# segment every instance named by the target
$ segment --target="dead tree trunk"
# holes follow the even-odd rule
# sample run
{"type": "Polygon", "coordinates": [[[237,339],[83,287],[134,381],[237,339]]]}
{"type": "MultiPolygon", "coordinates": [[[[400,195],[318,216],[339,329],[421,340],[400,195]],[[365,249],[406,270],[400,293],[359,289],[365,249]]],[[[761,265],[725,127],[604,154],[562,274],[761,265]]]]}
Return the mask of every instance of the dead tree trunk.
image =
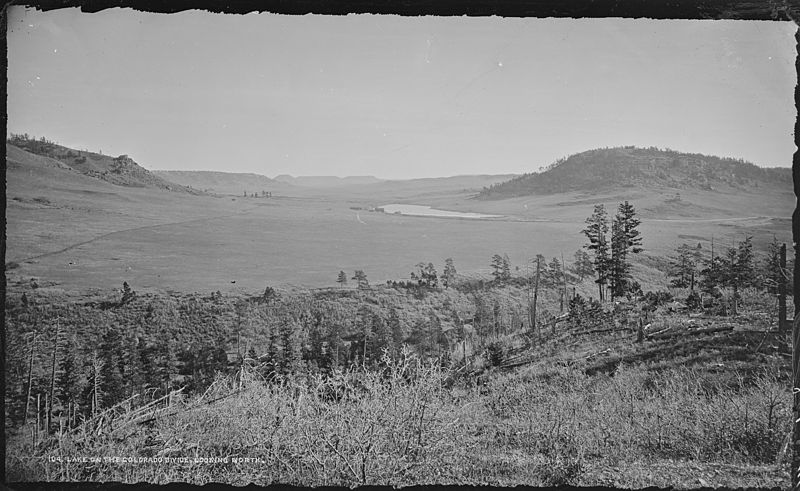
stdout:
{"type": "Polygon", "coordinates": [[[538,294],[540,275],[540,260],[537,256],[537,264],[535,282],[534,291],[534,295],[532,309],[532,326],[538,338],[539,332],[538,325],[536,315],[538,299],[538,294]]]}
{"type": "Polygon", "coordinates": [[[32,387],[32,372],[35,350],[36,332],[33,332],[32,337],[30,348],[30,354],[28,375],[27,386],[26,399],[24,419],[23,425],[26,425],[28,417],[30,407],[30,403],[32,387]]]}
{"type": "MultiPolygon", "coordinates": [[[[800,385],[800,317],[796,316],[800,308],[800,299],[798,295],[800,288],[800,263],[795,259],[793,283],[793,289],[794,317],[792,337],[793,385],[793,425],[791,475],[792,488],[796,490],[800,481],[798,474],[800,470],[800,393],[798,389],[800,385]]],[[[794,253],[796,259],[800,237],[800,158],[794,158],[792,168],[794,194],[797,199],[795,209],[792,216],[792,232],[794,253]]],[[[800,46],[800,37],[796,36],[798,46],[800,46]]]]}
{"type": "Polygon", "coordinates": [[[642,343],[644,339],[644,332],[643,330],[644,322],[642,318],[638,319],[637,338],[637,343],[642,343]]]}
{"type": "Polygon", "coordinates": [[[778,328],[779,332],[785,332],[788,328],[787,320],[786,293],[786,244],[782,244],[780,250],[779,265],[780,269],[778,277],[778,298],[779,302],[778,317],[778,328]]]}
{"type": "Polygon", "coordinates": [[[563,284],[563,287],[560,298],[560,313],[563,313],[564,309],[564,302],[567,295],[567,283],[566,268],[566,264],[564,261],[563,250],[561,253],[561,260],[563,284]]]}
{"type": "Polygon", "coordinates": [[[797,491],[800,487],[800,421],[800,391],[797,389],[800,388],[800,318],[795,316],[792,335],[793,343],[792,348],[793,388],[793,413],[792,448],[791,475],[792,489],[797,491]]]}
{"type": "Polygon", "coordinates": [[[57,363],[57,358],[59,341],[60,331],[60,324],[58,320],[56,322],[56,329],[52,353],[52,364],[50,385],[49,404],[47,410],[47,433],[49,434],[51,430],[52,416],[55,391],[55,379],[57,363]]]}

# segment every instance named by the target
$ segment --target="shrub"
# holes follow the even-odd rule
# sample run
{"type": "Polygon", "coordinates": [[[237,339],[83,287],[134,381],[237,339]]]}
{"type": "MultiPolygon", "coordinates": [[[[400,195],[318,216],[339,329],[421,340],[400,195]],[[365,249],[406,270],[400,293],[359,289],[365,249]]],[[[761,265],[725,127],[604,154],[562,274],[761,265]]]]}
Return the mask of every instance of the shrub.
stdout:
{"type": "Polygon", "coordinates": [[[505,358],[505,349],[503,345],[498,341],[494,341],[488,345],[487,349],[489,360],[491,366],[498,367],[502,365],[505,358]]]}
{"type": "Polygon", "coordinates": [[[652,307],[657,307],[665,304],[673,300],[673,296],[670,292],[666,291],[649,291],[644,294],[643,300],[647,303],[652,307]]]}

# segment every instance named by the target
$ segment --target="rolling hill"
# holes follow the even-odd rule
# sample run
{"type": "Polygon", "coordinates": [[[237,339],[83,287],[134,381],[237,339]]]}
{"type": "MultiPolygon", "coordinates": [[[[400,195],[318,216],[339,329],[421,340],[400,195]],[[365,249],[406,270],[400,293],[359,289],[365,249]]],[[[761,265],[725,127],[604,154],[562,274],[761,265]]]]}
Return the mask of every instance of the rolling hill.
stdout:
{"type": "Polygon", "coordinates": [[[742,160],[665,150],[627,146],[623,147],[595,149],[576,154],[556,162],[542,172],[526,174],[486,188],[479,194],[478,199],[502,199],[521,196],[554,194],[577,191],[597,192],[628,187],[713,190],[720,188],[731,189],[752,189],[761,186],[787,188],[791,185],[791,170],[787,168],[763,168],[742,160]]]}
{"type": "Polygon", "coordinates": [[[53,168],[71,169],[89,177],[99,179],[118,186],[146,188],[154,188],[170,191],[184,192],[192,194],[200,194],[201,192],[166,180],[143,168],[127,155],[122,155],[114,157],[86,151],[71,149],[43,139],[38,140],[26,138],[18,135],[13,135],[7,142],[7,159],[18,162],[30,159],[22,154],[31,154],[40,157],[39,161],[53,168]]]}
{"type": "Polygon", "coordinates": [[[185,171],[170,170],[166,171],[154,171],[154,174],[172,182],[213,193],[240,196],[245,192],[249,194],[254,193],[283,191],[292,187],[286,183],[277,181],[263,175],[251,173],[240,173],[209,171],[185,171]]]}

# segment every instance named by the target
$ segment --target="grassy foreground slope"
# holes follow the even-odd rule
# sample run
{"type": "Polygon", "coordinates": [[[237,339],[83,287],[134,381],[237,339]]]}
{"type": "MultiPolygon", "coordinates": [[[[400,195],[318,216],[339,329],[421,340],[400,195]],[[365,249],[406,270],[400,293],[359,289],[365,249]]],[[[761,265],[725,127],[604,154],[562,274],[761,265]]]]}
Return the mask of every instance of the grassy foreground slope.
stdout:
{"type": "MultiPolygon", "coordinates": [[[[123,407],[84,422],[70,432],[32,442],[29,431],[7,432],[7,470],[10,480],[67,480],[266,484],[275,482],[312,485],[396,484],[599,485],[633,488],[656,486],[694,488],[707,486],[758,487],[789,486],[786,448],[791,422],[787,336],[764,331],[774,324],[766,313],[772,299],[748,291],[738,318],[674,311],[669,303],[657,306],[642,344],[636,342],[636,333],[609,311],[608,323],[590,328],[575,319],[559,323],[554,332],[545,328],[537,339],[512,332],[500,336],[506,349],[473,357],[468,376],[457,362],[452,367],[424,361],[410,349],[383,358],[371,371],[354,366],[330,373],[284,378],[264,377],[264,365],[251,359],[233,374],[218,377],[207,391],[137,412],[123,407]],[[510,368],[521,355],[528,363],[510,368]],[[665,328],[679,335],[664,337],[665,328]],[[708,327],[725,328],[710,333],[708,327]]],[[[403,303],[413,310],[418,301],[408,297],[403,303]]]]}

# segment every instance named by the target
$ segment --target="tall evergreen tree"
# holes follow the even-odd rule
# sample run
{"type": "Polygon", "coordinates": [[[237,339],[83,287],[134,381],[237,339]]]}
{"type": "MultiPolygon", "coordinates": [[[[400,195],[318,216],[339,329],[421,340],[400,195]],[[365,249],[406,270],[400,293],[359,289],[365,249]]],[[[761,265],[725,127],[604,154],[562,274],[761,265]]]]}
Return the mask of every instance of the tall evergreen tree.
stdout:
{"type": "Polygon", "coordinates": [[[572,266],[571,271],[578,276],[581,282],[586,276],[590,276],[594,271],[593,265],[590,256],[583,250],[577,250],[574,255],[575,260],[572,266]]]}
{"type": "Polygon", "coordinates": [[[609,246],[607,238],[608,230],[608,224],[607,213],[603,204],[599,204],[594,207],[593,214],[585,220],[586,227],[582,232],[590,242],[584,247],[593,253],[593,262],[594,268],[597,278],[595,281],[598,285],[599,297],[601,301],[604,299],[604,286],[608,283],[610,258],[609,251],[609,246]]]}
{"type": "Polygon", "coordinates": [[[288,317],[281,323],[279,332],[282,351],[282,357],[281,374],[285,376],[290,376],[301,373],[303,368],[302,359],[302,348],[299,335],[300,327],[292,317],[288,317]]]}
{"type": "Polygon", "coordinates": [[[552,285],[557,285],[561,283],[562,277],[562,267],[561,263],[558,258],[553,257],[549,264],[547,266],[547,279],[548,283],[552,285]]]}
{"type": "Polygon", "coordinates": [[[393,308],[390,311],[389,317],[387,322],[391,337],[391,352],[393,356],[397,356],[400,352],[403,341],[403,332],[401,322],[397,310],[393,308]]]}
{"type": "Polygon", "coordinates": [[[147,345],[143,340],[137,347],[137,354],[139,358],[140,375],[141,379],[140,390],[146,392],[147,388],[159,387],[161,385],[159,369],[157,359],[159,351],[155,345],[147,345]]]}
{"type": "Polygon", "coordinates": [[[420,262],[416,265],[417,271],[410,274],[412,279],[417,281],[418,286],[428,288],[436,288],[438,284],[438,278],[437,273],[433,264],[420,262]]]}
{"type": "Polygon", "coordinates": [[[670,259],[668,277],[672,278],[670,286],[674,288],[689,288],[694,291],[696,271],[701,258],[701,249],[684,243],[679,246],[676,250],[677,256],[670,259]]]}
{"type": "Polygon", "coordinates": [[[456,278],[457,272],[452,258],[445,259],[445,264],[441,280],[442,280],[442,284],[446,290],[450,286],[454,284],[456,278]]]}
{"type": "Polygon", "coordinates": [[[91,416],[96,415],[104,406],[105,395],[103,391],[103,386],[105,385],[104,376],[104,369],[103,360],[97,350],[93,350],[92,354],[87,361],[88,366],[89,382],[84,393],[82,406],[91,409],[91,416]]]}
{"type": "Polygon", "coordinates": [[[121,351],[122,339],[118,331],[116,326],[109,326],[102,339],[99,352],[103,362],[104,370],[104,379],[101,388],[106,397],[106,401],[108,405],[112,405],[124,398],[124,381],[123,376],[121,351]]]}
{"type": "Polygon", "coordinates": [[[617,213],[612,221],[611,242],[611,254],[608,269],[612,298],[623,296],[628,290],[631,277],[631,265],[628,259],[629,254],[637,254],[642,251],[641,244],[642,239],[637,227],[641,224],[636,215],[633,205],[626,201],[619,205],[617,213]]]}
{"type": "Polygon", "coordinates": [[[347,276],[344,271],[340,271],[337,278],[337,282],[342,286],[345,286],[347,283],[347,276]]]}
{"type": "Polygon", "coordinates": [[[507,281],[511,278],[510,267],[510,263],[507,255],[500,256],[499,254],[495,254],[492,258],[491,266],[492,270],[492,275],[495,282],[500,283],[507,281]]]}
{"type": "Polygon", "coordinates": [[[369,289],[369,282],[367,276],[363,270],[356,270],[352,279],[357,281],[358,289],[369,289]]]}
{"type": "Polygon", "coordinates": [[[787,279],[789,275],[787,271],[782,270],[780,264],[780,250],[781,246],[778,242],[774,235],[773,240],[768,246],[767,255],[763,263],[763,271],[762,275],[764,279],[764,286],[769,294],[777,294],[782,280],[787,284],[791,284],[787,279]]]}
{"type": "Polygon", "coordinates": [[[748,237],[743,241],[739,242],[738,247],[728,249],[725,254],[721,259],[721,271],[720,278],[722,286],[728,287],[733,290],[732,307],[734,315],[737,313],[737,309],[739,296],[739,290],[743,288],[756,286],[758,282],[754,261],[752,246],[752,237],[748,237]]]}
{"type": "Polygon", "coordinates": [[[72,407],[79,402],[81,391],[81,375],[77,357],[78,344],[74,334],[66,336],[63,355],[61,358],[57,381],[58,398],[64,407],[68,408],[72,407]]]}

